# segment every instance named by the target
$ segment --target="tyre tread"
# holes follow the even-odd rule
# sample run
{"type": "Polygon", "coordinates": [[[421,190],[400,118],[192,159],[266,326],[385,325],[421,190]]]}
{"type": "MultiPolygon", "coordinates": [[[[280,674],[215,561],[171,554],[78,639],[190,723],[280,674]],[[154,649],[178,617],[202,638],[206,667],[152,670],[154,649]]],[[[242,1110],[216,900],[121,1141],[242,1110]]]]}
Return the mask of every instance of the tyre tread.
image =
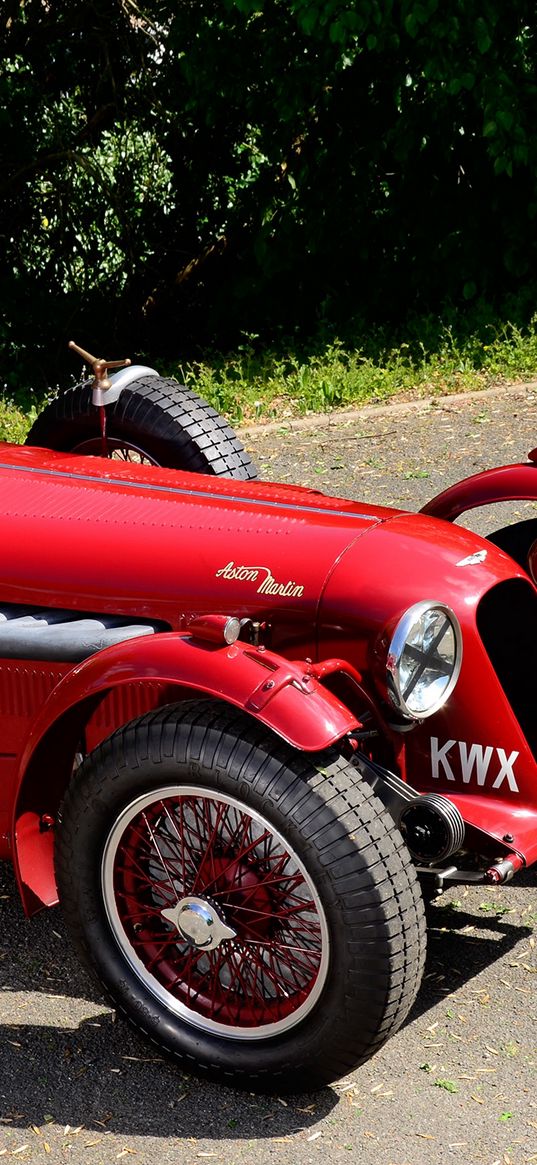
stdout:
{"type": "MultiPolygon", "coordinates": [[[[195,472],[252,481],[257,475],[257,470],[250,456],[227,421],[211,406],[193,391],[170,379],[152,376],[141,377],[124,388],[116,403],[108,406],[108,429],[110,436],[138,443],[142,434],[157,454],[156,463],[195,472]]],[[[50,403],[36,419],[26,439],[27,444],[67,451],[99,433],[90,384],[82,384],[69,389],[50,403]]]]}
{"type": "MultiPolygon", "coordinates": [[[[400,1026],[412,1005],[422,977],[425,954],[425,920],[420,890],[404,843],[371,788],[362,782],[357,771],[333,749],[313,757],[298,753],[242,713],[215,702],[202,702],[156,709],[123,727],[101,744],[81,766],[66,792],[57,851],[57,871],[62,903],[75,942],[87,962],[95,968],[72,875],[81,844],[80,834],[88,813],[103,815],[114,785],[120,786],[127,770],[142,772],[148,761],[159,764],[164,757],[179,765],[188,760],[195,768],[212,769],[215,786],[225,785],[227,767],[233,767],[239,789],[243,785],[255,803],[271,805],[285,818],[292,837],[299,840],[319,861],[327,900],[341,901],[341,920],[352,961],[347,974],[340,1014],[332,1019],[322,1062],[312,1067],[305,1049],[303,1063],[297,1065],[296,1054],[287,1066],[264,1065],[260,1051],[242,1058],[235,1052],[234,1081],[249,1087],[292,1088],[298,1069],[304,1082],[319,1085],[347,1073],[369,1058],[400,1026]],[[358,851],[349,845],[348,833],[359,828],[365,842],[358,851]],[[379,930],[383,932],[382,958],[379,954],[379,930]]],[[[209,1057],[195,1062],[199,1071],[217,1072],[221,1080],[230,1071],[209,1057]]],[[[131,1021],[152,1038],[151,1032],[113,995],[114,1005],[122,1009],[131,1021]]],[[[166,1050],[188,1062],[191,1057],[168,1041],[166,1050]]]]}

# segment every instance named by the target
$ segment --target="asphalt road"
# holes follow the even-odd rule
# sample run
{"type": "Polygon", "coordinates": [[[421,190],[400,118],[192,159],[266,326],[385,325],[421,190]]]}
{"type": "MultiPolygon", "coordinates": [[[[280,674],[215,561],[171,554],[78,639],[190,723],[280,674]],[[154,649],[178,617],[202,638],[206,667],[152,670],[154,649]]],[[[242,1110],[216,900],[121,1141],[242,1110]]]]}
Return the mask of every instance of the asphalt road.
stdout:
{"type": "MultiPolygon", "coordinates": [[[[355,1161],[363,1165],[434,1165],[441,1162],[522,1165],[537,1160],[537,897],[535,875],[530,870],[509,888],[453,890],[430,909],[429,956],[422,990],[406,1026],[372,1061],[335,1086],[311,1095],[266,1098],[237,1092],[184,1075],[116,1020],[71,952],[58,909],[25,922],[9,867],[0,868],[1,937],[0,942],[0,1155],[10,1159],[97,1165],[132,1159],[133,1165],[199,1165],[204,1159],[229,1165],[281,1162],[288,1164],[355,1161]]],[[[462,476],[504,461],[522,459],[537,441],[537,386],[429,404],[373,408],[320,423],[280,425],[244,435],[266,478],[305,483],[328,492],[415,509],[431,495],[462,476]]],[[[504,522],[480,515],[482,532],[504,522]]],[[[522,517],[533,516],[534,504],[512,506],[522,517]]]]}

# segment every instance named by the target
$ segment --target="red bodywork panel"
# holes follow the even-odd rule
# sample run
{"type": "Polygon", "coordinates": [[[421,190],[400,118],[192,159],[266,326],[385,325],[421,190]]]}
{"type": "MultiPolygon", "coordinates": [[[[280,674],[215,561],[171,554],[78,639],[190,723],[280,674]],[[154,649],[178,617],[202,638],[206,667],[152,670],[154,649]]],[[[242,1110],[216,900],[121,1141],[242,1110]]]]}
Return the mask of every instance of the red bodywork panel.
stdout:
{"type": "MultiPolygon", "coordinates": [[[[537,604],[534,585],[509,557],[477,536],[434,517],[327,497],[312,490],[228,480],[0,444],[0,538],[9,551],[2,564],[0,602],[155,620],[169,630],[104,649],[80,664],[0,659],[0,727],[4,744],[0,762],[0,820],[3,856],[11,855],[15,836],[20,880],[27,907],[54,900],[55,888],[51,860],[52,834],[42,832],[44,822],[56,812],[81,732],[90,748],[120,725],[156,705],[205,693],[241,707],[298,748],[315,751],[342,740],[372,707],[401,774],[419,791],[433,790],[447,795],[485,838],[484,849],[492,855],[515,849],[528,863],[537,859],[537,773],[534,755],[485,648],[477,623],[481,602],[499,584],[524,586],[537,604]],[[447,604],[457,615],[463,634],[463,664],[458,684],[444,709],[403,734],[382,701],[383,644],[403,612],[422,599],[447,604]],[[187,634],[193,619],[214,613],[259,622],[270,650],[203,643],[187,634]],[[307,662],[334,659],[324,678],[335,694],[312,674],[307,662]]],[[[537,485],[537,466],[519,466],[510,485],[502,470],[480,475],[429,504],[437,515],[453,517],[492,489],[500,496],[535,496],[517,492],[537,485]]]]}
{"type": "Polygon", "coordinates": [[[0,445],[0,537],[13,551],[4,564],[1,596],[4,601],[70,606],[76,609],[153,616],[179,629],[196,614],[228,609],[231,598],[235,613],[262,616],[276,605],[295,637],[297,617],[304,637],[311,636],[318,598],[325,579],[344,549],[378,522],[400,512],[328,498],[311,490],[223,480],[135,465],[123,465],[44,451],[0,445]],[[276,593],[273,586],[288,587],[288,593],[276,593]],[[246,568],[242,578],[233,575],[237,568],[246,568]]]}
{"type": "Polygon", "coordinates": [[[54,688],[34,720],[16,767],[10,799],[13,805],[14,860],[21,887],[39,887],[40,900],[49,906],[58,901],[52,865],[51,833],[43,833],[41,824],[46,802],[41,803],[33,790],[29,805],[25,779],[34,767],[39,772],[41,758],[49,755],[47,736],[63,726],[75,706],[96,706],[105,696],[109,705],[100,725],[94,723],[90,748],[114,729],[114,710],[119,724],[157,703],[159,692],[168,692],[173,701],[175,683],[191,694],[219,698],[250,713],[297,749],[320,752],[358,727],[358,722],[346,707],[301,667],[269,652],[237,643],[226,648],[195,642],[188,635],[167,634],[157,636],[149,642],[137,639],[107,649],[67,672],[54,688]],[[119,717],[115,695],[126,693],[127,703],[119,717]],[[132,700],[144,693],[150,698],[135,711],[132,700]]]}

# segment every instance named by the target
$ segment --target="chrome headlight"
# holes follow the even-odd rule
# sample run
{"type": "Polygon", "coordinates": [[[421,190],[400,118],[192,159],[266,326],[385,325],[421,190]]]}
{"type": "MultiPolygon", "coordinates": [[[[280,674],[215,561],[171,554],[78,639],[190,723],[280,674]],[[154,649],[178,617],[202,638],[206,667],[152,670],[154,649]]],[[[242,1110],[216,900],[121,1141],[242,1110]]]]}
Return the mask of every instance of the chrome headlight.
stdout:
{"type": "Polygon", "coordinates": [[[397,624],[389,646],[386,663],[388,695],[392,703],[403,716],[413,719],[422,719],[438,711],[449,697],[458,679],[462,660],[462,637],[459,623],[454,613],[444,604],[431,601],[424,601],[414,605],[406,611],[397,624]]]}

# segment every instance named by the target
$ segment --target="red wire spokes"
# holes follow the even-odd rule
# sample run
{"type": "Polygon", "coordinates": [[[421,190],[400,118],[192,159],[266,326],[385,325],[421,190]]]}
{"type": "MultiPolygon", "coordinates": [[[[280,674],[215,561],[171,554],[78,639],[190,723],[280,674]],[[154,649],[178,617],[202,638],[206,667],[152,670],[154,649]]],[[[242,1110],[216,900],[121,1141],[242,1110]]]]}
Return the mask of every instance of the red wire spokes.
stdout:
{"type": "Polygon", "coordinates": [[[128,822],[117,847],[114,864],[114,893],[121,924],[146,972],[189,1009],[212,1022],[250,1028],[280,1022],[299,1008],[312,991],[319,970],[323,944],[319,914],[307,880],[280,836],[243,806],[215,794],[203,796],[197,793],[154,800],[128,822]],[[162,911],[190,896],[216,906],[224,923],[236,933],[214,949],[205,950],[189,943],[175,923],[162,917],[162,911]]]}

